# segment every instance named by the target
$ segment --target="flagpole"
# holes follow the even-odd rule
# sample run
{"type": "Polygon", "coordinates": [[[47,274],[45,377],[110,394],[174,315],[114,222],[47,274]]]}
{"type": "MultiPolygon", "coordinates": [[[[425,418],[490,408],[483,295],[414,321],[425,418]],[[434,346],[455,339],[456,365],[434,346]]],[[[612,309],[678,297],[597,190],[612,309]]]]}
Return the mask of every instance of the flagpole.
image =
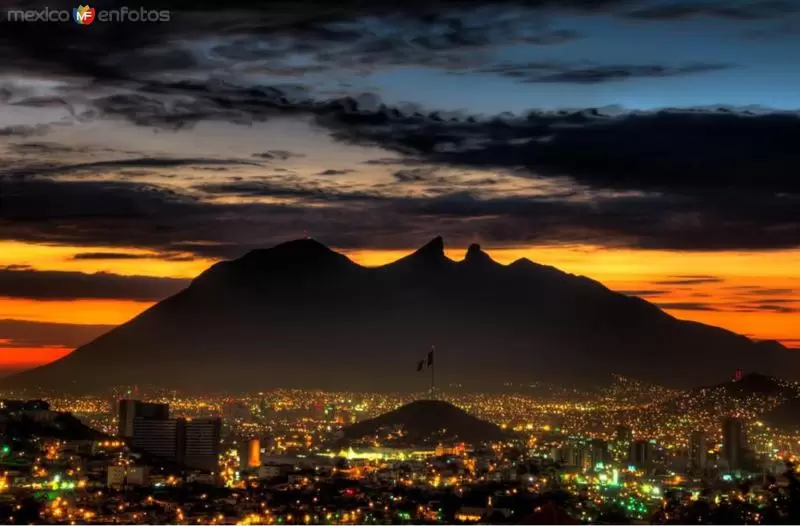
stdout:
{"type": "Polygon", "coordinates": [[[435,349],[435,346],[432,346],[431,349],[432,360],[431,365],[431,395],[434,396],[435,390],[435,365],[436,361],[434,353],[435,349]]]}

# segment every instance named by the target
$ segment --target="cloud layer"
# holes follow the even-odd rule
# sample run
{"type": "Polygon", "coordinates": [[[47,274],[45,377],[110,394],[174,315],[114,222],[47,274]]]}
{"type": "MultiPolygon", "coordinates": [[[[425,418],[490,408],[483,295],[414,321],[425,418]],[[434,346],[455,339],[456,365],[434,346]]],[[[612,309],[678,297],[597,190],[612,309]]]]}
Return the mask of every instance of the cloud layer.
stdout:
{"type": "Polygon", "coordinates": [[[180,291],[188,285],[188,280],[139,276],[123,276],[106,273],[89,274],[74,272],[40,271],[24,268],[0,268],[0,297],[23,298],[37,300],[109,299],[117,299],[139,301],[158,301],[180,291]]]}
{"type": "Polygon", "coordinates": [[[30,138],[48,131],[40,126],[14,125],[0,131],[11,143],[9,159],[0,176],[0,225],[5,239],[90,246],[136,247],[217,257],[236,255],[249,248],[309,232],[337,246],[414,246],[421,239],[441,232],[460,244],[478,238],[502,245],[538,243],[585,243],[627,247],[708,250],[793,248],[800,245],[800,183],[798,179],[800,118],[796,112],[772,112],[754,108],[708,108],[636,112],[611,107],[487,116],[383,104],[380,93],[358,93],[357,79],[395,67],[424,66],[459,75],[475,73],[532,83],[582,85],[705,74],[738,66],[724,62],[640,61],[609,63],[546,58],[552,48],[584,39],[582,31],[560,25],[570,14],[606,15],[635,24],[698,18],[771,22],[796,13],[798,6],[787,2],[646,2],[629,0],[569,1],[530,0],[480,7],[469,1],[320,4],[236,4],[153,3],[151,8],[174,9],[173,21],[142,30],[134,25],[8,24],[0,39],[0,71],[8,75],[0,96],[9,108],[66,110],[74,126],[96,119],[121,119],[142,127],[175,130],[222,121],[245,125],[285,116],[305,120],[344,145],[369,146],[392,152],[388,177],[369,184],[344,181],[356,168],[318,167],[314,172],[328,183],[310,177],[278,176],[283,164],[304,159],[302,153],[267,147],[244,158],[156,156],[149,154],[74,162],[57,158],[75,152],[65,145],[30,138]],[[167,183],[167,170],[204,168],[218,173],[195,184],[167,183]],[[511,44],[536,48],[542,60],[500,60],[498,50],[511,44]],[[259,177],[232,176],[225,171],[250,167],[259,177]],[[442,172],[478,174],[474,177],[446,176],[442,172]],[[275,168],[272,176],[263,176],[264,165],[275,168]]]}

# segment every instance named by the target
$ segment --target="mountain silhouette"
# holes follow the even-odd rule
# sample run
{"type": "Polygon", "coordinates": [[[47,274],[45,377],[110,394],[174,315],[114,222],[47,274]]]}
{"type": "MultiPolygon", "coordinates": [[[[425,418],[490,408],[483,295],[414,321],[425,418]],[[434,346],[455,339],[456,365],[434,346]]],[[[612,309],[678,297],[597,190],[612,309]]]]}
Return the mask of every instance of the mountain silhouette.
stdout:
{"type": "Polygon", "coordinates": [[[720,328],[676,319],[646,301],[610,291],[600,283],[524,259],[502,266],[473,244],[464,260],[457,263],[445,256],[443,239],[436,238],[415,252],[391,264],[373,268],[363,267],[313,239],[298,240],[251,252],[238,259],[215,264],[183,290],[58,361],[2,380],[5,387],[92,388],[113,385],[147,384],[207,390],[294,387],[345,389],[420,390],[427,387],[428,375],[415,372],[415,364],[434,343],[438,384],[458,383],[485,390],[509,381],[588,382],[606,380],[611,372],[676,388],[708,385],[729,379],[736,367],[777,375],[800,371],[797,355],[775,343],[762,344],[720,328]]]}
{"type": "Polygon", "coordinates": [[[344,428],[342,441],[351,442],[380,435],[384,431],[402,430],[402,440],[404,446],[414,446],[435,445],[440,442],[446,443],[463,442],[476,445],[484,442],[497,441],[508,438],[507,434],[494,424],[477,418],[448,402],[437,400],[418,400],[371,419],[360,422],[344,428]]]}

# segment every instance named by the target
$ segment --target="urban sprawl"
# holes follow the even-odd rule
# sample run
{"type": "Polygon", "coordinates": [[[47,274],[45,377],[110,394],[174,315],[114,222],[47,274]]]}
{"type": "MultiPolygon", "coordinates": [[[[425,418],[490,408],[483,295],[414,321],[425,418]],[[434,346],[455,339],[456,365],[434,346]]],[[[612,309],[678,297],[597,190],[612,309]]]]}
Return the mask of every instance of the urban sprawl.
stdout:
{"type": "MultiPolygon", "coordinates": [[[[784,381],[775,389],[732,390],[728,384],[689,391],[670,390],[619,377],[608,387],[590,394],[545,384],[506,387],[506,394],[473,394],[451,387],[432,394],[400,394],[279,390],[237,395],[212,394],[201,396],[143,387],[120,388],[101,396],[46,395],[28,399],[25,393],[5,393],[0,412],[0,523],[278,524],[525,523],[678,523],[718,520],[756,524],[791,520],[798,506],[794,462],[800,451],[800,431],[775,426],[761,418],[799,387],[784,381]],[[413,442],[402,428],[392,426],[358,439],[344,438],[347,427],[424,398],[436,398],[501,428],[507,439],[471,444],[443,430],[437,435],[413,442]]],[[[729,384],[778,380],[738,374],[729,384]]]]}

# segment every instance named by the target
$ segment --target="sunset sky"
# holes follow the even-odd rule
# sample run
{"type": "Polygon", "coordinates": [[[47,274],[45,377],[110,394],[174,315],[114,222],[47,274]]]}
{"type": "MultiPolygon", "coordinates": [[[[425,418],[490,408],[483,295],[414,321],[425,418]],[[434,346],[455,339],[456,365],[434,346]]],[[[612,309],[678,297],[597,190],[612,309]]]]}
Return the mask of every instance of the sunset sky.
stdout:
{"type": "MultiPolygon", "coordinates": [[[[286,4],[254,10],[252,2],[221,2],[200,13],[183,12],[181,2],[160,2],[152,6],[173,10],[171,22],[152,24],[3,23],[0,47],[0,370],[8,372],[52,361],[175,292],[216,261],[308,234],[366,266],[388,263],[441,234],[452,258],[461,259],[468,244],[478,243],[502,264],[523,257],[595,279],[612,289],[645,298],[677,317],[704,322],[800,349],[800,60],[800,4],[788,1],[573,1],[494,2],[491,7],[463,9],[462,1],[445,2],[429,13],[404,12],[395,3],[362,5],[345,11],[321,7],[298,9],[286,4]]],[[[23,8],[43,5],[20,1],[23,8]]]]}

